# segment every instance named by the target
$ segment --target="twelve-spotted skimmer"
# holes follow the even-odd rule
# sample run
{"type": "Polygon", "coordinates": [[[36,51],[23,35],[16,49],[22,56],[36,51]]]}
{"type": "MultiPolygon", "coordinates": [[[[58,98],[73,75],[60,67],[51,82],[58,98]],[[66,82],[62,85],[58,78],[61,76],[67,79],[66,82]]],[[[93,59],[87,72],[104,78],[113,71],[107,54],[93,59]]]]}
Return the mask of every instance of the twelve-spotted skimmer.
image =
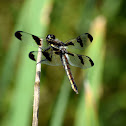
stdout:
{"type": "MultiPolygon", "coordinates": [[[[41,51],[42,53],[42,58],[40,62],[39,63],[47,64],[50,65],[54,66],[63,65],[64,68],[69,79],[72,89],[78,94],[77,86],[76,85],[70,69],[69,64],[73,66],[79,67],[84,69],[87,68],[92,67],[94,64],[90,57],[83,55],[75,54],[68,51],[68,49],[72,49],[71,48],[75,49],[79,49],[83,50],[86,47],[93,41],[93,37],[88,33],[83,34],[74,39],[70,40],[69,40],[64,43],[61,41],[55,38],[56,37],[52,34],[47,35],[46,39],[45,37],[45,41],[44,43],[44,39],[42,39],[34,35],[21,31],[17,31],[15,34],[15,35],[19,40],[23,41],[28,40],[25,38],[29,38],[29,41],[36,43],[39,47],[42,45],[41,51]]],[[[38,51],[31,51],[29,54],[29,58],[35,61],[36,61],[36,59],[38,51]]]]}

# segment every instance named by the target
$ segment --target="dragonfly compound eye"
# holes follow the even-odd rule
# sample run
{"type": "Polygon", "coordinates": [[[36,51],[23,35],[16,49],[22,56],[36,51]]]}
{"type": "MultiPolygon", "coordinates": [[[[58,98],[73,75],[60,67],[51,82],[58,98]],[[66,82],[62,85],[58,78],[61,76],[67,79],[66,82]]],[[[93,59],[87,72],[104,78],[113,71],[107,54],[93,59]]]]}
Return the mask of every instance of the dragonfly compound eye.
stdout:
{"type": "Polygon", "coordinates": [[[55,37],[53,34],[49,34],[48,36],[47,34],[46,40],[51,41],[52,41],[56,38],[55,37]]]}

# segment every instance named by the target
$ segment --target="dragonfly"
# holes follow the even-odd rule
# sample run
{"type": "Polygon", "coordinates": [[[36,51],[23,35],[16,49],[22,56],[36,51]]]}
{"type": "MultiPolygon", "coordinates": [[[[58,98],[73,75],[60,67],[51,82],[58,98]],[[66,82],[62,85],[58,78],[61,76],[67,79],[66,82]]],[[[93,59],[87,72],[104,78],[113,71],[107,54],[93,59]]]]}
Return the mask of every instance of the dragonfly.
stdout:
{"type": "MultiPolygon", "coordinates": [[[[83,55],[72,53],[69,51],[67,50],[72,49],[76,49],[83,50],[92,43],[93,39],[92,35],[88,33],[85,33],[73,39],[69,40],[68,40],[65,42],[63,42],[57,39],[54,34],[49,34],[44,38],[43,39],[35,35],[33,35],[29,33],[22,31],[16,31],[15,34],[16,38],[17,38],[22,41],[27,42],[28,39],[31,46],[34,42],[37,46],[41,47],[42,58],[40,62],[39,63],[45,64],[53,66],[58,66],[63,65],[63,66],[65,70],[71,85],[71,87],[78,95],[78,90],[75,82],[71,72],[70,65],[77,67],[79,67],[83,69],[89,68],[95,65],[91,58],[85,55],[83,55]]],[[[37,57],[38,51],[31,51],[29,54],[29,58],[35,62],[37,57]]]]}

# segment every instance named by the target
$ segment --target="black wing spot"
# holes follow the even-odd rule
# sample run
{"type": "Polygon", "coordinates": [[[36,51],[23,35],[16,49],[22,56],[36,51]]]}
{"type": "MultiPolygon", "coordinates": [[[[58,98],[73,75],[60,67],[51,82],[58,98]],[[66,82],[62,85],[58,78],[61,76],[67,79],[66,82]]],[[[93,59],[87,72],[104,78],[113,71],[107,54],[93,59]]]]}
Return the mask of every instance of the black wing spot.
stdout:
{"type": "Polygon", "coordinates": [[[90,59],[89,60],[91,64],[91,66],[94,66],[94,62],[90,59]]]}
{"type": "Polygon", "coordinates": [[[92,61],[90,57],[86,56],[87,57],[88,57],[92,67],[93,65],[94,67],[94,62],[92,61]]]}
{"type": "Polygon", "coordinates": [[[37,44],[37,45],[41,46],[41,39],[38,37],[34,35],[32,35],[33,38],[37,44]]]}
{"type": "Polygon", "coordinates": [[[66,46],[73,45],[74,47],[74,43],[73,42],[69,42],[64,45],[66,46]]]}
{"type": "Polygon", "coordinates": [[[61,55],[61,52],[57,51],[56,50],[55,54],[60,55],[61,55]]]}
{"type": "Polygon", "coordinates": [[[44,56],[45,56],[47,60],[52,61],[52,58],[50,56],[48,52],[42,52],[44,56]]]}
{"type": "Polygon", "coordinates": [[[81,55],[78,55],[79,58],[82,64],[84,65],[84,63],[83,59],[81,55]]]}
{"type": "Polygon", "coordinates": [[[92,34],[91,36],[89,33],[84,33],[87,34],[90,41],[92,42],[93,40],[92,34]]]}
{"type": "Polygon", "coordinates": [[[21,31],[17,31],[16,33],[15,31],[15,36],[20,40],[22,40],[21,36],[22,38],[22,36],[20,32],[23,32],[21,31]]]}
{"type": "Polygon", "coordinates": [[[76,39],[79,44],[80,42],[80,46],[83,47],[83,43],[81,37],[79,35],[76,39]]]}
{"type": "Polygon", "coordinates": [[[36,61],[35,56],[33,54],[34,51],[33,51],[29,53],[29,58],[32,60],[36,61]]]}
{"type": "Polygon", "coordinates": [[[67,52],[68,55],[74,56],[74,54],[67,52]]]}

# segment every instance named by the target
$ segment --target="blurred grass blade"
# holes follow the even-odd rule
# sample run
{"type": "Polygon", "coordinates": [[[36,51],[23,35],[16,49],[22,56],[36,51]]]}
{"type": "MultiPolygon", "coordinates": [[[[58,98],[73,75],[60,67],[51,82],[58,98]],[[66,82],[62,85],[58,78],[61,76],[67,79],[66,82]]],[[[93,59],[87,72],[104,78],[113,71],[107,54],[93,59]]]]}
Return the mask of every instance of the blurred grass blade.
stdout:
{"type": "Polygon", "coordinates": [[[62,84],[62,88],[61,86],[60,92],[55,105],[53,111],[52,117],[50,122],[50,126],[62,126],[62,124],[64,120],[64,116],[66,109],[69,98],[70,92],[72,90],[70,86],[69,85],[69,81],[66,75],[64,78],[64,80],[62,84]]]}
{"type": "Polygon", "coordinates": [[[101,8],[104,15],[104,17],[105,15],[107,19],[111,21],[112,20],[118,17],[115,16],[118,15],[119,11],[120,11],[121,5],[123,1],[124,0],[117,0],[119,1],[111,0],[104,0],[103,3],[103,4],[102,8],[101,8]],[[112,5],[110,9],[108,6],[112,5]],[[107,9],[106,10],[106,8],[107,8],[107,9]]]}
{"type": "Polygon", "coordinates": [[[23,29],[23,25],[22,25],[25,20],[26,16],[22,14],[25,14],[26,10],[25,4],[26,5],[28,4],[24,3],[24,5],[20,14],[20,16],[17,22],[18,22],[15,27],[14,32],[13,30],[12,36],[11,43],[7,53],[5,56],[5,59],[2,71],[1,80],[1,87],[0,91],[2,94],[3,97],[4,93],[8,87],[8,85],[9,85],[13,75],[12,73],[14,72],[15,64],[17,57],[18,52],[19,50],[20,44],[18,44],[18,40],[16,39],[15,38],[14,34],[17,29],[20,30],[18,29],[23,29]],[[9,72],[8,70],[9,67],[9,72]]]}
{"type": "Polygon", "coordinates": [[[81,16],[79,25],[77,29],[79,33],[83,33],[84,31],[88,31],[90,26],[90,24],[93,18],[95,11],[94,7],[95,8],[96,1],[94,0],[86,0],[82,2],[84,3],[80,6],[82,6],[82,9],[80,13],[81,13],[81,16]]]}
{"type": "Polygon", "coordinates": [[[93,23],[92,27],[91,28],[91,34],[92,34],[94,39],[91,45],[90,46],[88,51],[86,55],[90,57],[91,57],[94,62],[94,66],[92,68],[88,69],[88,74],[84,82],[84,93],[82,93],[82,96],[81,96],[78,108],[75,122],[75,126],[99,126],[98,116],[97,110],[98,106],[98,102],[100,95],[100,89],[102,81],[102,77],[104,60],[105,47],[103,41],[104,43],[104,38],[106,25],[106,21],[104,17],[100,16],[98,17],[97,17],[93,23]]]}
{"type": "MultiPolygon", "coordinates": [[[[3,76],[3,78],[7,77],[5,78],[8,80],[10,80],[12,77],[16,61],[18,56],[18,62],[20,63],[18,66],[18,70],[16,75],[14,79],[16,83],[16,87],[13,91],[13,96],[14,96],[11,101],[11,105],[10,110],[8,114],[8,117],[4,120],[3,125],[3,126],[7,125],[12,126],[28,126],[30,123],[30,118],[32,114],[31,109],[32,111],[33,91],[35,76],[35,71],[36,63],[32,62],[28,57],[28,53],[36,48],[32,47],[28,47],[28,46],[27,42],[23,43],[15,38],[13,33],[12,41],[12,44],[10,48],[6,57],[6,63],[3,69],[6,74],[8,72],[7,76],[5,73],[3,76]],[[19,49],[19,45],[23,47],[21,51],[20,50],[21,55],[20,57],[16,54],[18,54],[19,49]],[[19,44],[22,43],[22,45],[19,44]]],[[[52,6],[52,2],[49,1],[51,0],[26,0],[24,4],[18,21],[16,27],[13,31],[21,30],[34,34],[38,35],[38,37],[42,33],[44,35],[48,28],[49,20],[49,15],[51,11],[52,6]]],[[[5,83],[8,85],[9,81],[4,83],[5,79],[4,78],[3,85],[5,83]]]]}

